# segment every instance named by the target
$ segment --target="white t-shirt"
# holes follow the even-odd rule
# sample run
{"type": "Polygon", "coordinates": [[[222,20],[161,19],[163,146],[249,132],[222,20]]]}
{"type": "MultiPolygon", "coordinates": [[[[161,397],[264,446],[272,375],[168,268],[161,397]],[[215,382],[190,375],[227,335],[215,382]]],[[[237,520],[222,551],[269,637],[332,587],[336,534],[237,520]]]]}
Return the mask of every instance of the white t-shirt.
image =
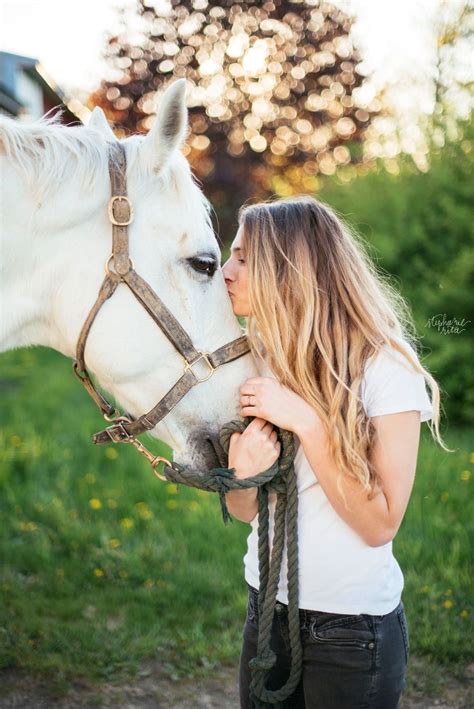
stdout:
{"type": "MultiPolygon", "coordinates": [[[[399,603],[404,583],[403,574],[392,552],[392,542],[376,547],[369,546],[336,512],[330,503],[310,466],[297,437],[295,437],[297,452],[294,460],[298,491],[299,589],[299,608],[345,614],[360,614],[383,615],[392,611],[399,603]]],[[[431,419],[433,411],[426,389],[423,374],[412,371],[408,362],[394,349],[386,345],[366,363],[360,392],[365,411],[369,417],[411,410],[419,410],[421,422],[431,419]]],[[[255,588],[259,589],[258,556],[258,513],[251,523],[252,530],[247,540],[248,549],[244,559],[246,581],[255,588]]],[[[287,560],[285,540],[277,600],[287,605],[287,560]]],[[[270,525],[270,548],[273,540],[273,521],[277,493],[269,493],[270,525]]],[[[259,366],[260,376],[274,376],[266,363],[259,366]]],[[[404,340],[396,338],[400,344],[405,345],[415,360],[419,361],[413,348],[404,340]]]]}

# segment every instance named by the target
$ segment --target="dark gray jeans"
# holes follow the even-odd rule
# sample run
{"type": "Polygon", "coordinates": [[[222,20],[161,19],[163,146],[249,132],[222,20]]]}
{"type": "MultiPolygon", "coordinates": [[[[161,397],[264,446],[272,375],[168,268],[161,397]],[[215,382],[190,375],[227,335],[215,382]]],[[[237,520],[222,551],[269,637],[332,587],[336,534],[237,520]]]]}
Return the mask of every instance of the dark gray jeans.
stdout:
{"type": "MultiPolygon", "coordinates": [[[[403,601],[390,613],[383,615],[357,614],[349,615],[300,609],[300,623],[303,652],[303,670],[300,682],[291,697],[286,700],[283,706],[290,709],[396,709],[406,682],[406,673],[409,654],[409,636],[403,601]]],[[[251,675],[248,663],[256,655],[258,623],[258,591],[249,586],[247,615],[243,631],[243,641],[240,659],[240,697],[241,709],[250,709],[249,690],[251,675]]],[[[266,688],[276,689],[282,686],[288,678],[291,659],[288,630],[287,606],[277,602],[273,620],[271,646],[277,656],[277,663],[269,673],[266,688]]]]}

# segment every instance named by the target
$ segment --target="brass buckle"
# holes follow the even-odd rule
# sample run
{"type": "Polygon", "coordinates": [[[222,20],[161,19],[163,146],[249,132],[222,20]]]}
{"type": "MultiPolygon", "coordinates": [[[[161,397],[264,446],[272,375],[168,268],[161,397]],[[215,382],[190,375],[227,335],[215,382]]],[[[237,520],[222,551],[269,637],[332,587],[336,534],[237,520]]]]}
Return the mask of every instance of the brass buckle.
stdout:
{"type": "Polygon", "coordinates": [[[200,356],[190,363],[185,360],[184,372],[186,373],[190,368],[193,374],[200,383],[208,380],[212,375],[217,368],[218,367],[214,367],[209,358],[211,354],[208,352],[199,352],[200,356]],[[204,360],[208,366],[210,370],[209,374],[201,379],[191,367],[201,360],[204,360]]]}
{"type": "Polygon", "coordinates": [[[108,205],[108,214],[110,222],[114,225],[121,226],[128,226],[133,220],[134,216],[132,204],[128,197],[124,195],[115,195],[110,198],[108,205]],[[129,216],[128,220],[121,222],[116,219],[113,208],[115,201],[119,200],[126,201],[128,205],[129,209],[129,216]]]}

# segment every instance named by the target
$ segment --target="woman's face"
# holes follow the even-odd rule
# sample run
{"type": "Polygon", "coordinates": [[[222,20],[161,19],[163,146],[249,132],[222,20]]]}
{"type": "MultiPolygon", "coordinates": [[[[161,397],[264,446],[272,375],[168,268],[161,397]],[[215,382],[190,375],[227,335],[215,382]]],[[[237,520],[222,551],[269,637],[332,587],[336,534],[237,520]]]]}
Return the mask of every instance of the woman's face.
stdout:
{"type": "Polygon", "coordinates": [[[243,250],[242,241],[242,227],[239,227],[231,247],[230,257],[222,267],[225,281],[231,299],[233,310],[235,315],[246,317],[249,315],[248,290],[248,271],[245,254],[243,250]]]}

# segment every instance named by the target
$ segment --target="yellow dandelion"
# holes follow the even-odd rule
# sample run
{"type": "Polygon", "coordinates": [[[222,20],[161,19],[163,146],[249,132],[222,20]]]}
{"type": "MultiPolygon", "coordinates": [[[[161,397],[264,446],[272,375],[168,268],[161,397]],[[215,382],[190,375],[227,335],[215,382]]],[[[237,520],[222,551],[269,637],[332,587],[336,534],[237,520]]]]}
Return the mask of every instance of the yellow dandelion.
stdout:
{"type": "Polygon", "coordinates": [[[452,600],[448,599],[447,599],[442,603],[443,607],[450,609],[454,604],[452,600]]]}
{"type": "Polygon", "coordinates": [[[20,525],[20,529],[23,531],[34,531],[38,529],[37,524],[31,521],[27,521],[25,522],[21,522],[20,525]]]}
{"type": "Polygon", "coordinates": [[[188,505],[188,509],[192,511],[195,511],[199,509],[199,503],[196,501],[191,501],[188,505]]]}
{"type": "Polygon", "coordinates": [[[128,578],[128,573],[126,570],[121,569],[118,573],[119,577],[124,579],[128,578]]]}
{"type": "Polygon", "coordinates": [[[147,503],[143,501],[140,501],[136,503],[134,505],[137,510],[146,509],[148,508],[147,503]]]}
{"type": "Polygon", "coordinates": [[[176,500],[171,500],[173,499],[166,501],[166,505],[169,509],[173,509],[177,508],[178,504],[176,500]]]}
{"type": "Polygon", "coordinates": [[[119,539],[115,538],[111,538],[109,541],[109,546],[114,549],[119,547],[121,546],[121,542],[119,539]]]}
{"type": "Polygon", "coordinates": [[[471,472],[468,470],[463,470],[460,477],[461,480],[465,481],[469,480],[471,476],[471,472]]]}
{"type": "Polygon", "coordinates": [[[14,447],[20,447],[22,444],[22,439],[17,435],[15,434],[11,436],[10,441],[11,445],[14,447]]]}
{"type": "Polygon", "coordinates": [[[175,494],[178,492],[178,488],[177,484],[171,484],[173,483],[166,485],[166,489],[169,494],[175,494]]]}
{"type": "Polygon", "coordinates": [[[147,579],[144,583],[144,585],[146,588],[150,588],[153,587],[154,583],[155,582],[151,579],[147,579]]]}
{"type": "Polygon", "coordinates": [[[113,460],[117,459],[118,457],[118,451],[114,448],[107,448],[105,452],[105,455],[108,459],[113,460]]]}
{"type": "Polygon", "coordinates": [[[442,502],[446,502],[447,501],[449,497],[449,493],[446,491],[441,494],[440,499],[442,502]]]}
{"type": "Polygon", "coordinates": [[[89,500],[89,504],[91,508],[96,510],[102,508],[102,502],[99,500],[101,499],[93,498],[89,500]]]}
{"type": "Polygon", "coordinates": [[[141,519],[145,520],[149,520],[153,518],[153,516],[154,516],[152,511],[148,509],[143,509],[139,511],[139,515],[141,519]]]}
{"type": "Polygon", "coordinates": [[[94,474],[90,473],[87,473],[83,478],[85,482],[89,484],[93,484],[96,482],[96,478],[94,474]]]}
{"type": "Polygon", "coordinates": [[[465,609],[464,609],[459,613],[460,617],[464,618],[469,616],[469,611],[465,609]]]}
{"type": "Polygon", "coordinates": [[[100,568],[95,568],[94,571],[94,575],[97,577],[103,577],[104,575],[104,571],[100,568]]]}
{"type": "Polygon", "coordinates": [[[115,499],[109,498],[107,501],[107,506],[111,509],[116,509],[118,505],[117,501],[115,499]]]}
{"type": "Polygon", "coordinates": [[[474,463],[474,452],[471,452],[470,457],[470,461],[473,465],[474,463]]]}
{"type": "Polygon", "coordinates": [[[120,523],[121,525],[124,529],[130,529],[134,527],[134,520],[128,517],[126,517],[122,519],[120,523]]]}

